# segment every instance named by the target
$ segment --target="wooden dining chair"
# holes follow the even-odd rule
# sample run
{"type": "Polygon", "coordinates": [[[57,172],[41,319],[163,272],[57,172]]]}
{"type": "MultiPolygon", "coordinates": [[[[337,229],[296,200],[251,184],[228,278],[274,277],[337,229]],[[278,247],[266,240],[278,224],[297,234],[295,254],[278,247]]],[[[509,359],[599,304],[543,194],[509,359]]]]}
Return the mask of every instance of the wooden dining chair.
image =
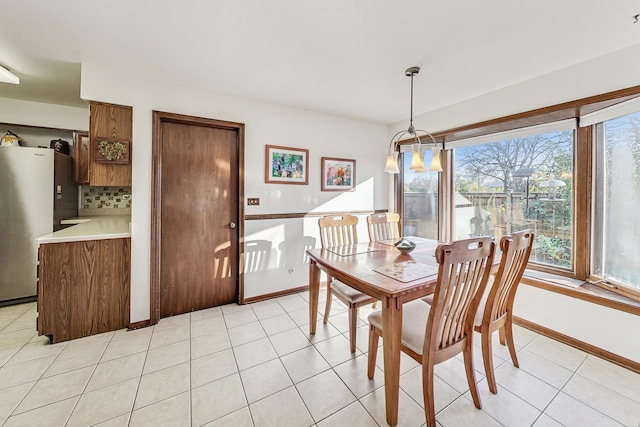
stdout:
{"type": "MultiPolygon", "coordinates": [[[[370,296],[354,289],[347,285],[331,277],[327,277],[327,285],[326,289],[327,293],[326,305],[324,314],[323,323],[327,323],[331,308],[332,296],[334,296],[348,307],[349,331],[350,350],[353,354],[356,348],[357,310],[360,306],[377,302],[370,296]]],[[[323,248],[328,248],[345,245],[353,245],[358,243],[357,234],[357,229],[358,217],[347,214],[340,215],[328,215],[319,219],[319,223],[321,242],[323,248]]]]}
{"type": "MultiPolygon", "coordinates": [[[[434,382],[434,366],[462,352],[464,357],[465,370],[470,391],[475,407],[482,408],[478,392],[473,361],[473,322],[480,299],[488,282],[495,249],[495,244],[490,237],[477,237],[439,245],[436,249],[435,256],[439,266],[437,281],[432,306],[420,299],[403,304],[401,350],[422,364],[423,394],[427,426],[435,427],[434,382]]],[[[382,334],[382,316],[379,310],[369,315],[368,377],[373,380],[379,338],[382,334]]]]}
{"type": "Polygon", "coordinates": [[[489,389],[493,394],[497,393],[497,388],[494,371],[492,353],[492,333],[499,330],[500,343],[507,346],[514,366],[519,367],[512,330],[513,316],[513,306],[518,286],[528,262],[534,241],[534,234],[530,229],[510,234],[503,236],[500,241],[500,247],[502,254],[498,270],[482,298],[474,322],[474,329],[481,334],[483,361],[489,389]]]}
{"type": "Polygon", "coordinates": [[[399,239],[400,237],[399,227],[400,215],[396,213],[378,213],[367,216],[367,221],[369,238],[371,242],[383,240],[399,239]]]}

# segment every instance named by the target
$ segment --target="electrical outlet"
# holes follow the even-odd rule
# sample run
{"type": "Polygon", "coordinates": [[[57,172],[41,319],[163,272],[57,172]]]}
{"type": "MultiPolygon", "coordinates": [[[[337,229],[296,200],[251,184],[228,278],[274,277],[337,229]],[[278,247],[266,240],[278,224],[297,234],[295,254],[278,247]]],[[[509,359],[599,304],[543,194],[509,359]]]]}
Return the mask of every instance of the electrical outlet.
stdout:
{"type": "Polygon", "coordinates": [[[250,206],[256,206],[260,204],[260,199],[258,198],[248,198],[247,200],[247,204],[250,206]]]}

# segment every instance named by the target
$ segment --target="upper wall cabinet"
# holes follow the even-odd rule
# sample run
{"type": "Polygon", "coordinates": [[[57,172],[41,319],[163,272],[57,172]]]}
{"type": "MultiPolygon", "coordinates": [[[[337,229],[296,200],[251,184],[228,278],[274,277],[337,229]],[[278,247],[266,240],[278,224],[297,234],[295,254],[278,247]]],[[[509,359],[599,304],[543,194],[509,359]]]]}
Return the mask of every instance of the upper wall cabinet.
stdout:
{"type": "Polygon", "coordinates": [[[90,102],[89,159],[89,185],[94,186],[131,186],[132,132],[132,107],[95,102],[90,102]]]}
{"type": "Polygon", "coordinates": [[[73,155],[73,161],[74,177],[77,184],[89,184],[89,136],[87,132],[82,132],[78,131],[74,132],[73,155]]]}

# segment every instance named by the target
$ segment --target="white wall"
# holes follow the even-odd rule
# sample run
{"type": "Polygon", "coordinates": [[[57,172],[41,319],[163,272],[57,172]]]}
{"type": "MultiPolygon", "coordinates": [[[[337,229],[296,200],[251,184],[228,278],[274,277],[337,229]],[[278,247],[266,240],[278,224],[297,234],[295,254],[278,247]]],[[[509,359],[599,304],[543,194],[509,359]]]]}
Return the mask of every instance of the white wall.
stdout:
{"type": "MultiPolygon", "coordinates": [[[[82,72],[81,97],[85,99],[133,106],[133,142],[136,150],[132,160],[132,259],[131,322],[149,319],[151,186],[152,172],[151,167],[152,111],[155,110],[245,123],[245,197],[260,197],[260,206],[245,206],[245,214],[293,213],[310,211],[387,209],[388,205],[388,177],[383,171],[388,127],[326,114],[207,92],[154,81],[148,76],[143,78],[127,75],[124,69],[108,69],[83,63],[82,72]],[[264,152],[266,144],[309,148],[309,186],[264,184],[264,152]],[[320,192],[320,160],[322,156],[349,158],[356,159],[356,191],[348,193],[320,192]]],[[[278,263],[272,265],[269,274],[254,274],[245,276],[245,296],[252,296],[298,286],[306,276],[304,269],[295,269],[296,274],[288,274],[288,265],[278,263]]],[[[245,235],[248,240],[259,240],[273,228],[285,227],[280,241],[274,242],[274,247],[284,240],[294,247],[303,247],[307,229],[299,224],[308,220],[271,221],[245,221],[245,235]]],[[[281,257],[278,249],[275,258],[281,257]]]]}
{"type": "MultiPolygon", "coordinates": [[[[551,73],[419,116],[414,119],[416,127],[435,132],[492,119],[621,89],[640,85],[640,44],[632,47],[551,73]]],[[[640,328],[640,317],[559,294],[524,285],[519,288],[515,314],[520,317],[630,359],[640,362],[640,340],[629,340],[640,328]]],[[[407,123],[396,123],[390,127],[390,135],[406,127],[407,123]]]]}
{"type": "Polygon", "coordinates": [[[640,327],[640,316],[634,315],[535,287],[522,284],[518,289],[514,310],[515,315],[545,327],[640,363],[640,344],[637,339],[633,339],[640,327]]]}
{"type": "Polygon", "coordinates": [[[70,107],[58,105],[5,98],[0,98],[0,122],[3,123],[45,127],[74,130],[88,131],[89,127],[89,107],[85,108],[70,107]]]}

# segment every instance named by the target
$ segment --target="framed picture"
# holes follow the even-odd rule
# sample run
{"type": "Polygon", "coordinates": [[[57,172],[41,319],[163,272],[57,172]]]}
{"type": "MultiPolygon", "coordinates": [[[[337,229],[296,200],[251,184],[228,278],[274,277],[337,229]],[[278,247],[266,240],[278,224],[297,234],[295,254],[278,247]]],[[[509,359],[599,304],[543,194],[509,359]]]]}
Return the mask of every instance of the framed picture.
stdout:
{"type": "Polygon", "coordinates": [[[342,191],[353,190],[355,187],[355,173],[356,161],[352,159],[346,159],[322,157],[322,165],[321,170],[322,172],[321,191],[342,191]]]}
{"type": "Polygon", "coordinates": [[[308,185],[308,149],[303,149],[270,145],[266,145],[265,160],[265,183],[290,184],[295,184],[308,185]]]}

